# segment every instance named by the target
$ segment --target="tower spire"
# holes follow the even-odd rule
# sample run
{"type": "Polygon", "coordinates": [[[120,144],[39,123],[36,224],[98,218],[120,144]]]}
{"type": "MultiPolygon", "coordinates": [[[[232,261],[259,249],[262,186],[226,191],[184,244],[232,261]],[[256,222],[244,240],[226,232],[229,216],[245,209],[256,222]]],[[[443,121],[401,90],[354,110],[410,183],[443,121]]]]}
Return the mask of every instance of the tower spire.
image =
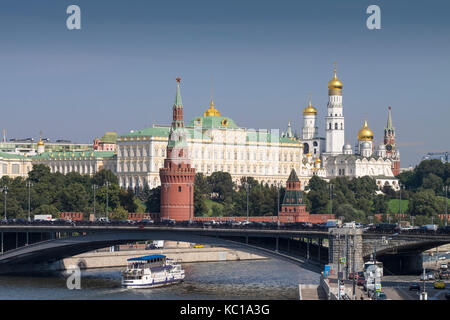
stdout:
{"type": "Polygon", "coordinates": [[[388,112],[387,127],[385,128],[389,129],[393,129],[392,121],[391,112],[391,108],[392,107],[388,106],[388,112]]]}
{"type": "Polygon", "coordinates": [[[182,106],[182,103],[180,91],[180,84],[181,78],[179,77],[176,78],[177,84],[176,94],[174,106],[182,106]]]}
{"type": "Polygon", "coordinates": [[[333,79],[337,79],[336,69],[337,63],[335,60],[334,65],[334,75],[333,79]]]}
{"type": "Polygon", "coordinates": [[[181,98],[180,87],[180,83],[181,79],[182,78],[178,77],[176,78],[177,84],[175,101],[173,107],[173,115],[172,128],[184,127],[183,114],[183,106],[181,98]]]}

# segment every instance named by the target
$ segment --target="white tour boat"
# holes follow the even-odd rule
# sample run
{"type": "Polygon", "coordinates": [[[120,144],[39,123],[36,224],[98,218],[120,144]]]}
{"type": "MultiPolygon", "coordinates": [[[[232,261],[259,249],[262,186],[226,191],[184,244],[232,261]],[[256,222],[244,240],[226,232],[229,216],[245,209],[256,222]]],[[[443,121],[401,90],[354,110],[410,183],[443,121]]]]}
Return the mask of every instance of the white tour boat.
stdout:
{"type": "Polygon", "coordinates": [[[183,281],[185,275],[184,271],[179,264],[170,259],[167,259],[165,255],[159,254],[151,255],[133,258],[128,259],[127,269],[122,272],[122,286],[129,288],[150,288],[167,285],[183,281]]]}

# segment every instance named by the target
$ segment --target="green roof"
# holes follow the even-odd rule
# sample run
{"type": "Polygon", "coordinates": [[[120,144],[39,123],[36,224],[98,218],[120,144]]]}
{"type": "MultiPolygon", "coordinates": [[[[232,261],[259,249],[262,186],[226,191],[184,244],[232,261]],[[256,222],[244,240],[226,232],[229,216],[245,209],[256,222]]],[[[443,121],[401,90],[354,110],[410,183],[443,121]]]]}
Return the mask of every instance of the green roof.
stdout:
{"type": "Polygon", "coordinates": [[[302,193],[300,190],[286,190],[285,195],[283,201],[283,206],[288,205],[296,205],[303,204],[302,193]]]}
{"type": "Polygon", "coordinates": [[[17,159],[25,159],[28,157],[18,154],[8,153],[4,152],[0,152],[0,158],[17,159]]]}
{"type": "Polygon", "coordinates": [[[227,117],[219,116],[202,116],[196,118],[190,122],[188,126],[191,127],[196,127],[200,126],[205,129],[209,129],[213,128],[222,129],[228,128],[233,129],[237,129],[239,128],[235,122],[231,119],[227,117]]]}
{"type": "Polygon", "coordinates": [[[247,141],[252,142],[270,142],[300,144],[300,142],[292,138],[284,137],[274,134],[265,130],[256,131],[252,130],[253,131],[247,131],[247,141]]]}
{"type": "Polygon", "coordinates": [[[130,132],[122,135],[119,137],[140,137],[144,136],[153,137],[168,137],[170,129],[170,127],[157,127],[153,126],[148,128],[143,129],[134,131],[130,131],[130,132]]]}
{"type": "Polygon", "coordinates": [[[107,143],[111,143],[115,144],[117,140],[117,133],[115,132],[105,132],[105,133],[101,139],[101,141],[107,143]]]}
{"type": "Polygon", "coordinates": [[[298,182],[299,180],[298,175],[297,177],[296,171],[292,168],[290,175],[287,181],[290,182],[298,182]]]}
{"type": "Polygon", "coordinates": [[[113,151],[78,151],[74,152],[44,152],[38,155],[32,157],[30,158],[37,159],[56,159],[79,158],[111,158],[115,156],[117,152],[113,151]]]}

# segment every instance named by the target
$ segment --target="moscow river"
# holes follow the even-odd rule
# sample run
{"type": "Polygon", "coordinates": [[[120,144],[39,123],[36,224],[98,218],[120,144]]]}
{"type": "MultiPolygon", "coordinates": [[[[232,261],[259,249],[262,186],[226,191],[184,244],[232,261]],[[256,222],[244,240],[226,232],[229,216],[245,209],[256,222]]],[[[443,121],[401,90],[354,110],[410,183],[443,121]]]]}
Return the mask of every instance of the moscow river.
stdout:
{"type": "Polygon", "coordinates": [[[72,300],[85,299],[93,300],[114,299],[130,299],[134,300],[147,299],[155,300],[160,299],[168,300],[183,299],[205,300],[224,299],[257,299],[261,300],[270,299],[275,300],[298,299],[298,284],[318,284],[320,275],[288,262],[272,259],[262,260],[218,262],[183,264],[186,274],[184,283],[164,287],[149,289],[125,289],[121,287],[121,268],[95,269],[81,271],[81,289],[69,290],[66,285],[66,276],[59,274],[40,276],[0,276],[0,300],[13,299],[68,299],[72,300]]]}

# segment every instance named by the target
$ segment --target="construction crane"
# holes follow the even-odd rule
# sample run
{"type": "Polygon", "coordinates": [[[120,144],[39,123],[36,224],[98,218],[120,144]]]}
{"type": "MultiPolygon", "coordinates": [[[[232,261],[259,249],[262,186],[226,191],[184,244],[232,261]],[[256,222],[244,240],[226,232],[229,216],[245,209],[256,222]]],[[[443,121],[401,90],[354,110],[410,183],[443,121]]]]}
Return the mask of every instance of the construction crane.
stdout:
{"type": "Polygon", "coordinates": [[[439,159],[444,163],[448,162],[449,151],[444,151],[442,152],[430,152],[423,156],[423,160],[435,159],[439,159]]]}

